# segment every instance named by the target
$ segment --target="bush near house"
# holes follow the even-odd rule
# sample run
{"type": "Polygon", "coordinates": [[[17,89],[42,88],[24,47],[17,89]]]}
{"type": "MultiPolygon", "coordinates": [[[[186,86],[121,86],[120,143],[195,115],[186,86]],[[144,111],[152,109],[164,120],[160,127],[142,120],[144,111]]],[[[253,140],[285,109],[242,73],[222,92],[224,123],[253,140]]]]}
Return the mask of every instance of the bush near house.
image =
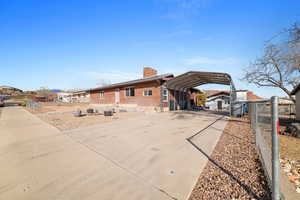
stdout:
{"type": "Polygon", "coordinates": [[[201,92],[202,93],[198,93],[196,96],[196,106],[204,106],[206,102],[206,95],[205,94],[201,92]]]}

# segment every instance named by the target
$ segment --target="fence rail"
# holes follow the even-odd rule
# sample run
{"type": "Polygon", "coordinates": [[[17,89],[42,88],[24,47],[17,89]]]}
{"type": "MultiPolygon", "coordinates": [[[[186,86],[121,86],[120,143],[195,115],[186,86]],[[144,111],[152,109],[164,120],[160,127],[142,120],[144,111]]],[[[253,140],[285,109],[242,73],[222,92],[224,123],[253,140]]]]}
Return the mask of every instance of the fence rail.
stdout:
{"type": "Polygon", "coordinates": [[[272,97],[271,100],[265,101],[250,102],[248,106],[249,115],[251,127],[255,134],[256,145],[258,150],[265,174],[266,174],[268,182],[272,190],[272,199],[276,200],[280,200],[279,175],[280,166],[279,159],[279,142],[278,133],[279,129],[278,112],[279,112],[278,105],[278,97],[272,97]]]}

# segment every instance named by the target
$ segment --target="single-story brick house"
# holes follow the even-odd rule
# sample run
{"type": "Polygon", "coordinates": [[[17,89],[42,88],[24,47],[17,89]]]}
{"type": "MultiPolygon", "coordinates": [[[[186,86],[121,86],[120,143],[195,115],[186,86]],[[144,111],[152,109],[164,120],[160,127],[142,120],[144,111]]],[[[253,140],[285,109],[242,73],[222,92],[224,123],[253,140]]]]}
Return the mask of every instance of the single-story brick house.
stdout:
{"type": "Polygon", "coordinates": [[[299,121],[300,121],[300,82],[294,89],[291,93],[291,94],[296,96],[296,120],[299,121]]]}
{"type": "Polygon", "coordinates": [[[167,74],[157,75],[157,71],[150,67],[144,67],[143,78],[139,79],[90,89],[86,91],[90,94],[90,102],[96,106],[119,108],[125,108],[127,109],[132,108],[136,110],[149,111],[157,111],[180,110],[191,109],[195,103],[195,97],[200,91],[194,87],[205,84],[210,83],[229,85],[234,88],[232,80],[229,74],[224,73],[191,71],[185,73],[174,77],[174,74],[167,74]]]}
{"type": "Polygon", "coordinates": [[[175,76],[172,74],[167,74],[157,75],[157,71],[150,67],[144,67],[143,78],[126,82],[118,83],[96,88],[91,89],[89,90],[90,96],[90,102],[99,106],[126,108],[137,108],[138,110],[151,111],[158,111],[168,109],[169,105],[169,91],[164,87],[164,83],[168,80],[172,79],[175,76]]]}

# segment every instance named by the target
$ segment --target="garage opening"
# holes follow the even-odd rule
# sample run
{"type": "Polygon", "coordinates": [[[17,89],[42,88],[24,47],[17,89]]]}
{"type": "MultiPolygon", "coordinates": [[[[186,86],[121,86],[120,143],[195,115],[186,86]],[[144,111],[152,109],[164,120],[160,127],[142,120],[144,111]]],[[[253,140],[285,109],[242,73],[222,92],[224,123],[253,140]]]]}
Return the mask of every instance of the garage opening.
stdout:
{"type": "MultiPolygon", "coordinates": [[[[206,84],[217,84],[226,85],[230,86],[230,98],[229,103],[230,101],[229,111],[231,116],[236,116],[236,110],[234,104],[236,100],[236,89],[234,85],[233,81],[230,75],[226,73],[212,72],[190,71],[175,77],[173,79],[169,80],[165,83],[165,87],[169,90],[170,94],[169,105],[169,111],[176,110],[191,110],[193,105],[193,101],[191,101],[191,96],[192,90],[195,90],[195,87],[200,86],[206,84]]],[[[217,106],[221,107],[222,105],[220,104],[217,106]]]]}

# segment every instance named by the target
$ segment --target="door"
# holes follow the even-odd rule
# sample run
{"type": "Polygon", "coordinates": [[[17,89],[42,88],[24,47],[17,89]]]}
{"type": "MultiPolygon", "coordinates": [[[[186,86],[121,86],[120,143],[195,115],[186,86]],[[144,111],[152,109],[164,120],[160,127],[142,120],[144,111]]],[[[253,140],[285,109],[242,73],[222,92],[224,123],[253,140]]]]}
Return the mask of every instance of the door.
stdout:
{"type": "Polygon", "coordinates": [[[120,91],[118,87],[115,91],[115,104],[119,105],[120,101],[120,91]]]}
{"type": "Polygon", "coordinates": [[[222,101],[218,101],[217,107],[218,105],[218,110],[222,110],[222,101]]]}
{"type": "Polygon", "coordinates": [[[169,103],[169,111],[174,111],[175,109],[175,105],[173,104],[175,104],[174,100],[170,100],[169,103]]]}

